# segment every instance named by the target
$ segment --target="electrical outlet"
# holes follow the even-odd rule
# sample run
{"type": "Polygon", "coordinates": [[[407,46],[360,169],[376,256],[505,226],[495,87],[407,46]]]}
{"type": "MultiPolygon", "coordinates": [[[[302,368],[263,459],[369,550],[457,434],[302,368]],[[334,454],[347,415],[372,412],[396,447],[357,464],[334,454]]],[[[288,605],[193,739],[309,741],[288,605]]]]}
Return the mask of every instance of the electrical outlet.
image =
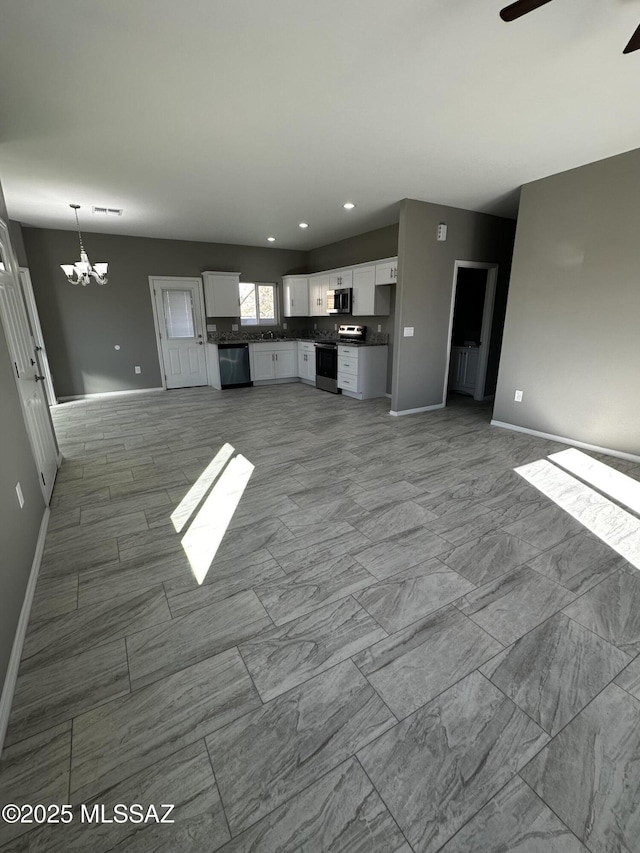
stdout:
{"type": "Polygon", "coordinates": [[[338,325],[336,324],[334,324],[334,331],[337,331],[338,327],[338,325]]]}
{"type": "Polygon", "coordinates": [[[23,508],[25,502],[20,483],[18,481],[15,488],[20,508],[23,508]]]}
{"type": "Polygon", "coordinates": [[[232,324],[232,331],[238,331],[238,324],[232,324]]]}
{"type": "Polygon", "coordinates": [[[382,329],[382,325],[380,324],[378,324],[377,329],[378,333],[381,333],[382,329]]]}
{"type": "Polygon", "coordinates": [[[314,323],[313,325],[314,331],[317,330],[317,323],[314,323]]]}
{"type": "Polygon", "coordinates": [[[141,374],[141,367],[137,365],[134,368],[135,375],[136,374],[141,374]]]}
{"type": "Polygon", "coordinates": [[[516,402],[521,402],[523,398],[523,391],[521,390],[517,390],[515,391],[514,400],[516,402]]]}
{"type": "Polygon", "coordinates": [[[285,330],[288,328],[288,327],[286,322],[283,322],[282,326],[284,331],[285,330]]]}

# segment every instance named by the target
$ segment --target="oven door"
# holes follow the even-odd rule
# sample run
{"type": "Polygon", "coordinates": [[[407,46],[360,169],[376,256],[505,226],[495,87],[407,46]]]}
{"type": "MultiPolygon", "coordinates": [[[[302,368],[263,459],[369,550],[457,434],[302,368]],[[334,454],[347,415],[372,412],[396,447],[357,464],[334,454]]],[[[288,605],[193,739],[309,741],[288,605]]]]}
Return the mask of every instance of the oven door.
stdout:
{"type": "Polygon", "coordinates": [[[316,387],[334,393],[338,393],[337,382],[337,364],[338,358],[336,346],[331,345],[315,344],[316,362],[316,387]]]}

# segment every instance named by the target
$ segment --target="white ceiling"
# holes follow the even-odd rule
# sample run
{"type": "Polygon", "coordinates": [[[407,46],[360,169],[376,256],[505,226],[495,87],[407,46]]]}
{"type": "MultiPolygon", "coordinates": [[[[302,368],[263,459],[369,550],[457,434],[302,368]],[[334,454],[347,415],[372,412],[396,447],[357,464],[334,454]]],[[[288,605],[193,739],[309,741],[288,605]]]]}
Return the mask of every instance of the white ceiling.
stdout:
{"type": "Polygon", "coordinates": [[[640,0],[557,0],[515,22],[504,24],[497,15],[507,0],[133,0],[2,0],[0,27],[0,176],[10,217],[27,225],[71,229],[75,226],[68,203],[81,203],[81,229],[134,235],[307,249],[397,221],[399,200],[408,197],[515,217],[520,184],[640,146],[640,51],[623,57],[622,50],[640,21],[640,0]],[[125,208],[122,218],[98,218],[89,213],[92,205],[125,208]],[[358,204],[349,214],[341,208],[346,199],[358,204]],[[311,225],[305,233],[297,227],[302,219],[311,225]]]}

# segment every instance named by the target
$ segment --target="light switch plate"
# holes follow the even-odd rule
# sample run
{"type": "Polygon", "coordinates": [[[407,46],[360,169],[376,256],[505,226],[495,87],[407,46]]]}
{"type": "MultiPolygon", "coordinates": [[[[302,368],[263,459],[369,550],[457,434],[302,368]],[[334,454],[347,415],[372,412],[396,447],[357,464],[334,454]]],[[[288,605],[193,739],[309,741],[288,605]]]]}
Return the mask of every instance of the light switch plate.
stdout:
{"type": "Polygon", "coordinates": [[[516,402],[521,402],[523,398],[523,391],[521,390],[517,390],[515,391],[514,400],[516,402]]]}
{"type": "Polygon", "coordinates": [[[404,327],[403,334],[406,337],[410,337],[414,336],[414,327],[404,327]]]}

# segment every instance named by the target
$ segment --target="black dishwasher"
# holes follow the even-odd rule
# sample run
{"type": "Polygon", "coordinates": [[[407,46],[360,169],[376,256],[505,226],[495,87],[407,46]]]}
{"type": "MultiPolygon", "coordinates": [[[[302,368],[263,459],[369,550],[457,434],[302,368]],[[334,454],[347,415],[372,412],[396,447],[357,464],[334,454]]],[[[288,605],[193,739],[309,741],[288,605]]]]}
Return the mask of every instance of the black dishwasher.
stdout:
{"type": "Polygon", "coordinates": [[[249,357],[249,344],[231,344],[218,344],[218,350],[221,384],[222,389],[252,386],[249,357]]]}

